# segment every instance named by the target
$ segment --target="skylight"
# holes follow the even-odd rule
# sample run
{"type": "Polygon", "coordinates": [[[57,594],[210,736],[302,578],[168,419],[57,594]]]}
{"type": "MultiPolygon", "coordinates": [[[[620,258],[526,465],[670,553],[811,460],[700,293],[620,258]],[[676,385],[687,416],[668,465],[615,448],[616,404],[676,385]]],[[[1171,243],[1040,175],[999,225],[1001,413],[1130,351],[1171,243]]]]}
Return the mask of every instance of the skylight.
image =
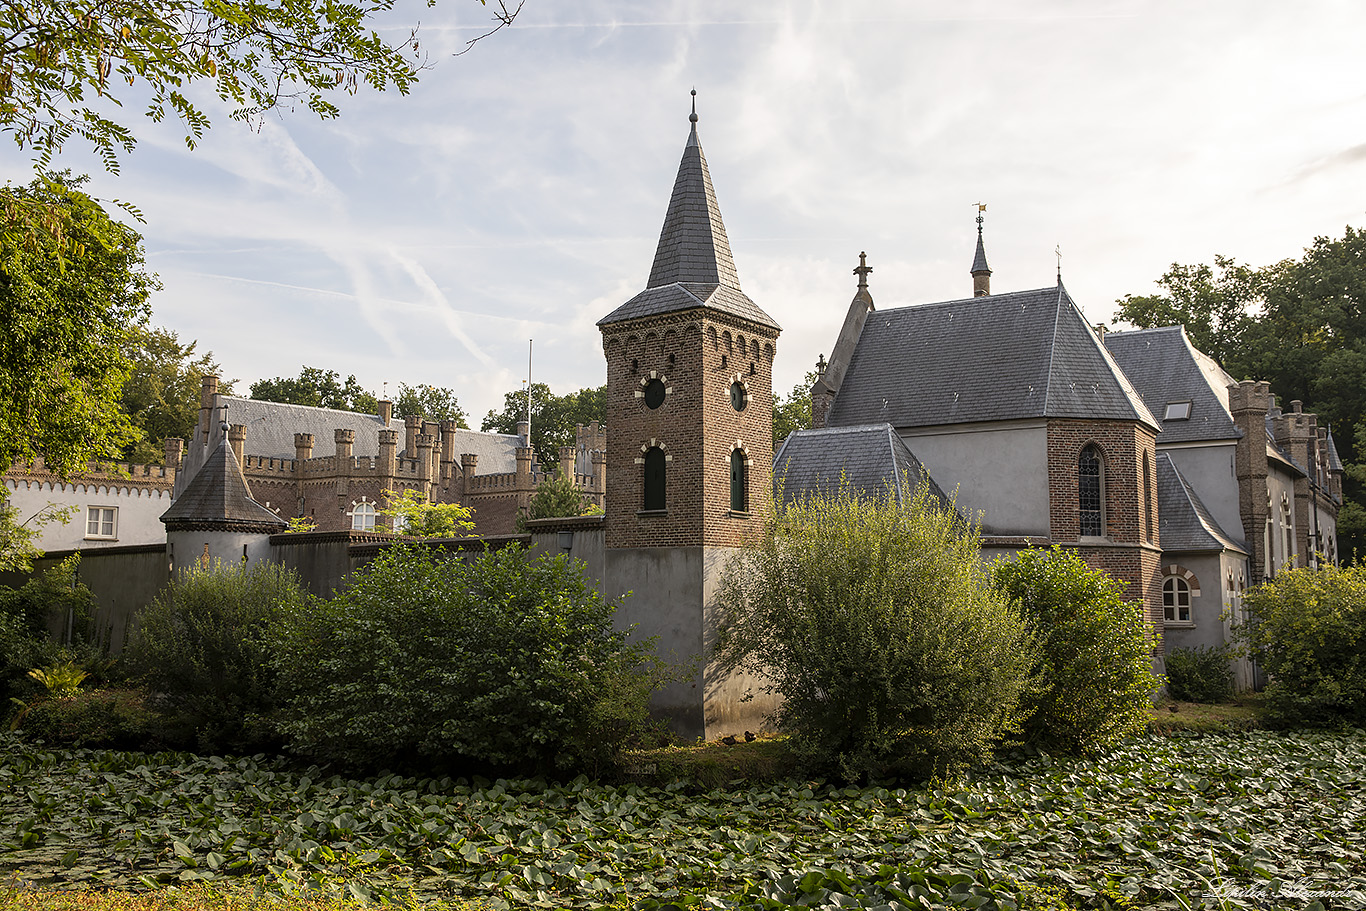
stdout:
{"type": "Polygon", "coordinates": [[[1187,420],[1190,418],[1192,401],[1178,401],[1176,402],[1167,402],[1163,418],[1164,421],[1187,420]]]}

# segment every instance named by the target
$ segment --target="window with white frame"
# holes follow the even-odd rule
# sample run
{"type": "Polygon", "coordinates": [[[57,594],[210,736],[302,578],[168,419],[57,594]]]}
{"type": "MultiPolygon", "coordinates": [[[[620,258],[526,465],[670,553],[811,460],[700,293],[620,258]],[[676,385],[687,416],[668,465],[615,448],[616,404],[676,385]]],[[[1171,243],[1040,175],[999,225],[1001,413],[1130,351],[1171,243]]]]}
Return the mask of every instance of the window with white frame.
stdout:
{"type": "Polygon", "coordinates": [[[1168,576],[1163,583],[1163,596],[1164,618],[1167,622],[1180,623],[1192,623],[1191,606],[1191,589],[1186,579],[1179,576],[1168,576]]]}
{"type": "Polygon", "coordinates": [[[352,530],[361,531],[375,531],[377,512],[375,506],[372,502],[363,500],[354,504],[351,514],[352,520],[352,530]]]}
{"type": "Polygon", "coordinates": [[[103,507],[93,506],[88,508],[87,515],[87,527],[85,539],[101,539],[112,540],[117,538],[117,507],[103,507]]]}

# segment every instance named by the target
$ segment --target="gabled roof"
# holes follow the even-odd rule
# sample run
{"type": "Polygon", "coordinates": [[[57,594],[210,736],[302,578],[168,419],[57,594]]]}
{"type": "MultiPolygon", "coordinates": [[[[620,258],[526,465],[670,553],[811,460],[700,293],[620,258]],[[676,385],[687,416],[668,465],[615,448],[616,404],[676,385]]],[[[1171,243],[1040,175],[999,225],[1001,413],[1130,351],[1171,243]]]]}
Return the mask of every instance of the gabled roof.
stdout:
{"type": "Polygon", "coordinates": [[[180,495],[160,518],[169,531],[192,528],[229,531],[273,533],[287,527],[288,523],[272,511],[253,499],[231,446],[224,437],[180,495]]]}
{"type": "Polygon", "coordinates": [[[1045,417],[1135,420],[1157,429],[1158,424],[1061,285],[1055,287],[872,312],[867,317],[828,420],[831,426],[887,422],[898,428],[1045,417]]]}
{"type": "MultiPolygon", "coordinates": [[[[219,402],[226,408],[215,417],[230,424],[240,424],[246,427],[245,453],[255,457],[295,459],[294,433],[305,432],[314,435],[314,457],[335,455],[335,429],[348,429],[354,431],[353,455],[373,458],[378,455],[378,433],[386,427],[378,415],[220,395],[219,402]]],[[[456,459],[463,453],[473,453],[479,457],[478,469],[481,474],[514,472],[516,468],[515,453],[521,437],[466,430],[456,430],[456,459]]],[[[401,419],[391,427],[399,431],[399,447],[403,445],[403,424],[401,419]]]]}
{"type": "Polygon", "coordinates": [[[697,135],[696,113],[692,115],[693,124],[681,161],[646,289],[597,322],[601,326],[624,320],[706,306],[773,329],[781,327],[742,292],[703,150],[697,135]]]}
{"type": "Polygon", "coordinates": [[[1236,382],[1212,358],[1195,348],[1181,325],[1142,330],[1106,333],[1104,344],[1161,424],[1160,444],[1214,440],[1233,440],[1241,436],[1228,410],[1228,386],[1236,382]],[[1190,402],[1189,418],[1183,419],[1165,419],[1167,403],[1190,402]]]}
{"type": "Polygon", "coordinates": [[[930,496],[944,509],[951,508],[951,502],[889,423],[797,431],[789,435],[774,457],[775,493],[781,491],[784,501],[789,502],[806,494],[837,492],[843,482],[852,490],[869,495],[880,495],[893,488],[899,502],[909,500],[920,483],[928,483],[930,496]]]}
{"type": "Polygon", "coordinates": [[[1226,533],[1220,526],[1176,466],[1167,453],[1157,453],[1158,508],[1160,519],[1159,541],[1164,552],[1230,550],[1247,555],[1249,551],[1245,542],[1226,533]]]}

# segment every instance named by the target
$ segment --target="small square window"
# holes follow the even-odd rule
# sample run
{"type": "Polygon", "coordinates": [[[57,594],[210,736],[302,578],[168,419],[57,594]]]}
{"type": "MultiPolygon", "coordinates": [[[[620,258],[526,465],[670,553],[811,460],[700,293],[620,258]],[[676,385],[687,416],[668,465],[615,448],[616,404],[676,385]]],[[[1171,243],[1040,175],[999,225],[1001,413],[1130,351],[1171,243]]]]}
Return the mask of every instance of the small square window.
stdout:
{"type": "Polygon", "coordinates": [[[1187,420],[1190,418],[1192,401],[1179,401],[1177,402],[1167,402],[1163,418],[1164,421],[1187,420]]]}
{"type": "Polygon", "coordinates": [[[87,514],[87,529],[85,537],[89,539],[117,539],[117,507],[89,507],[87,514]]]}

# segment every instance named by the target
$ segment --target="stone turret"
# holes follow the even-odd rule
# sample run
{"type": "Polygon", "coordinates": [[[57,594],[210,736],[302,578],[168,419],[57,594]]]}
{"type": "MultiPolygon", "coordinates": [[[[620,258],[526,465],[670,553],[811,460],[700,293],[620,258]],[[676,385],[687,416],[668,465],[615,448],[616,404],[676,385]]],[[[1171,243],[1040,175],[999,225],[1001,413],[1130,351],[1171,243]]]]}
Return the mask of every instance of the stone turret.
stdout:
{"type": "Polygon", "coordinates": [[[1266,418],[1271,405],[1271,396],[1268,383],[1245,380],[1229,387],[1229,411],[1241,435],[1235,449],[1235,473],[1239,491],[1239,504],[1244,538],[1252,552],[1250,581],[1257,583],[1266,576],[1269,567],[1264,542],[1264,532],[1268,516],[1267,499],[1268,464],[1266,450],[1266,418]]]}
{"type": "Polygon", "coordinates": [[[246,432],[245,426],[240,424],[234,424],[229,427],[227,435],[235,457],[239,466],[244,463],[244,451],[246,432]]]}

